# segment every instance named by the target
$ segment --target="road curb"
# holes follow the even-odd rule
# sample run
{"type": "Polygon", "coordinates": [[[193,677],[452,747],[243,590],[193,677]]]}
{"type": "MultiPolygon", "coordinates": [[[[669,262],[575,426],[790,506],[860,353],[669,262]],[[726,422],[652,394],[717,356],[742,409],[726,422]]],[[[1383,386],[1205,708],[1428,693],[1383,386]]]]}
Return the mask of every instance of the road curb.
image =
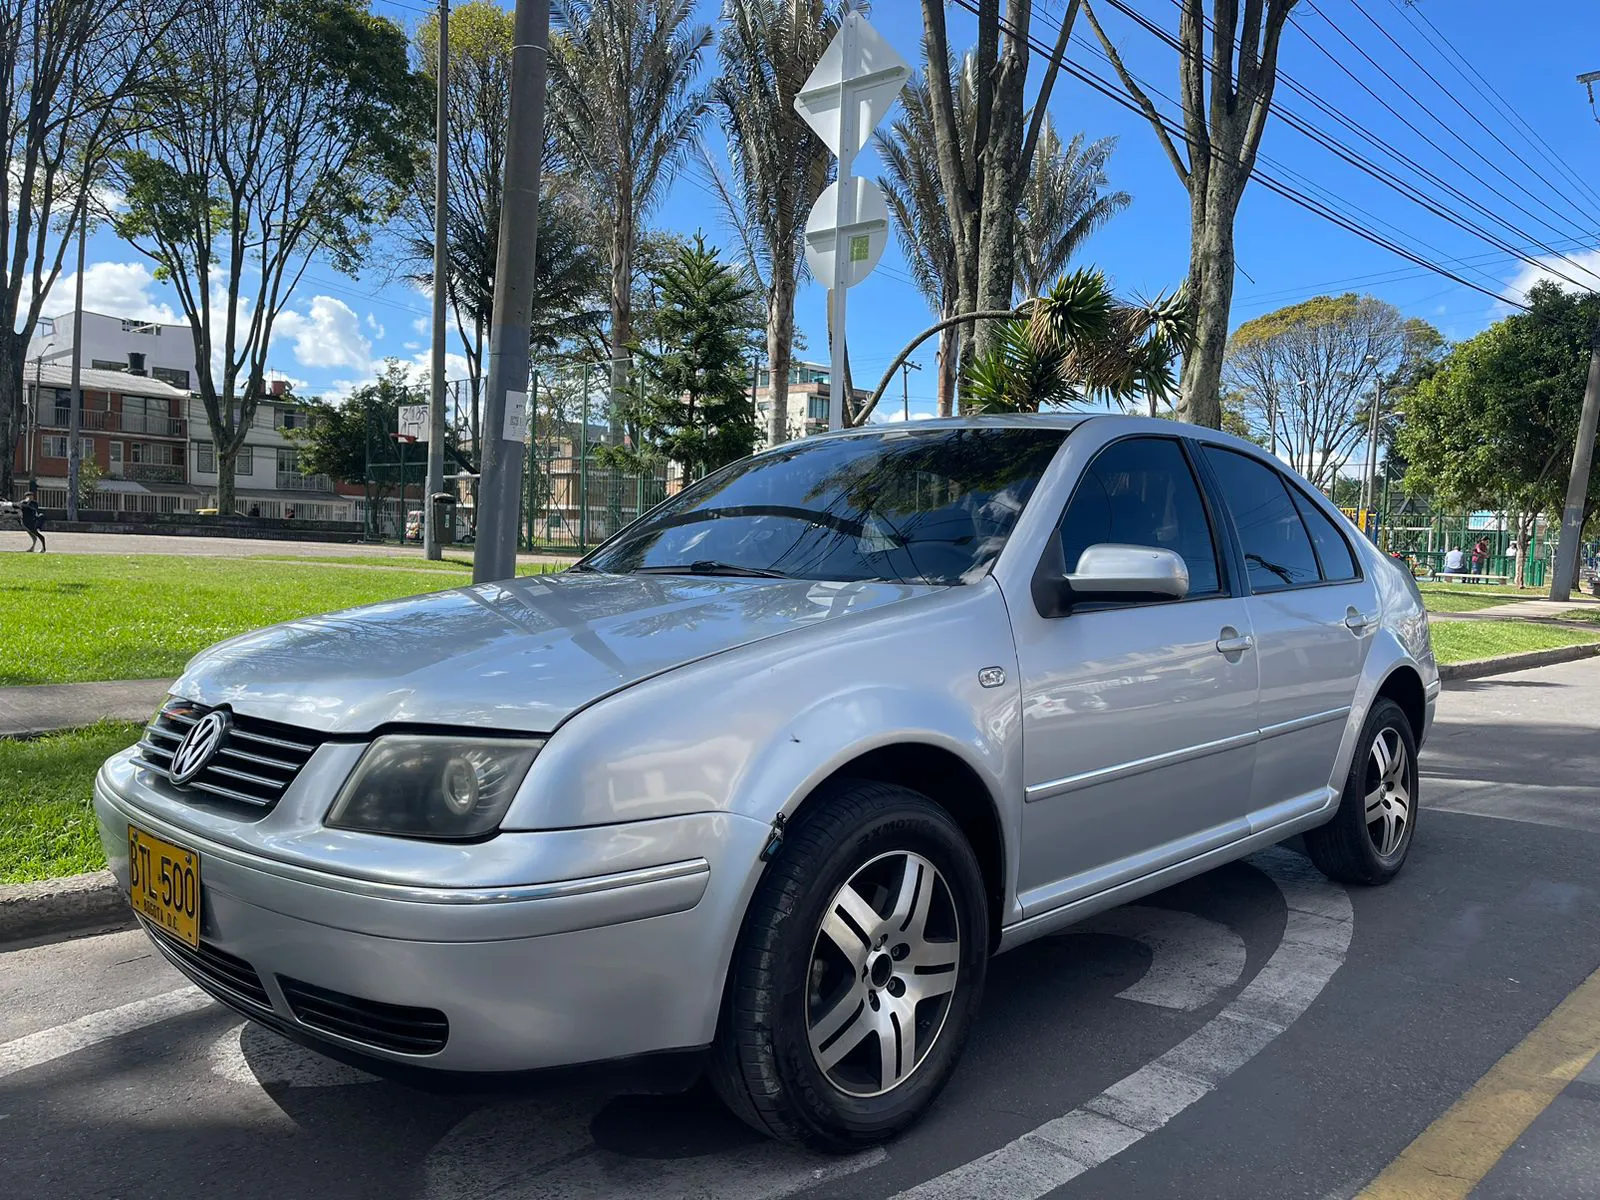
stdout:
{"type": "Polygon", "coordinates": [[[1441,680],[1471,679],[1571,661],[1600,655],[1600,642],[1529,651],[1458,663],[1441,665],[1439,671],[1441,680]]]}
{"type": "Polygon", "coordinates": [[[26,884],[0,886],[0,945],[48,936],[67,936],[132,925],[132,912],[111,871],[99,871],[26,884]]]}

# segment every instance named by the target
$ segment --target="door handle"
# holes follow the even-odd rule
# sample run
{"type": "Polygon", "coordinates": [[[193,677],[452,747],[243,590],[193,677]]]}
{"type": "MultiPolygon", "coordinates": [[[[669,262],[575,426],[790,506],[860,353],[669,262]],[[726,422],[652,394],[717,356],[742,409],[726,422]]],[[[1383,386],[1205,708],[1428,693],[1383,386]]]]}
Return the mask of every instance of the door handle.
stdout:
{"type": "Polygon", "coordinates": [[[1376,624],[1378,620],[1378,613],[1363,614],[1351,607],[1343,623],[1353,632],[1359,634],[1364,632],[1370,627],[1376,624]]]}
{"type": "Polygon", "coordinates": [[[1249,635],[1238,635],[1230,630],[1223,630],[1228,636],[1220,637],[1215,644],[1216,651],[1223,654],[1236,654],[1253,649],[1254,644],[1253,637],[1249,635]]]}

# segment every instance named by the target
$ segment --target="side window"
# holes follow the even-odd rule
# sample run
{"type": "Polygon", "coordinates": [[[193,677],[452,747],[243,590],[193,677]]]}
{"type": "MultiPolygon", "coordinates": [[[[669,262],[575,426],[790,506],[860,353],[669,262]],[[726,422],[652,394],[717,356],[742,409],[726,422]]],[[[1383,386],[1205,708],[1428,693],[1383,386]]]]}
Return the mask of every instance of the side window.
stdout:
{"type": "Polygon", "coordinates": [[[1313,542],[1319,562],[1323,580],[1331,582],[1355,580],[1359,574],[1350,546],[1332,521],[1297,487],[1290,483],[1290,491],[1313,542]]]}
{"type": "Polygon", "coordinates": [[[1183,558],[1190,572],[1190,597],[1220,592],[1220,579],[1215,543],[1198,485],[1178,443],[1172,439],[1147,437],[1122,440],[1103,449],[1091,463],[1077,485],[1063,517],[1060,532],[1064,563],[1070,573],[1084,550],[1094,544],[1115,543],[1171,549],[1183,558]]]}
{"type": "Polygon", "coordinates": [[[1252,591],[1267,592],[1321,581],[1313,546],[1279,472],[1245,455],[1208,445],[1202,450],[1215,475],[1240,538],[1252,591]]]}

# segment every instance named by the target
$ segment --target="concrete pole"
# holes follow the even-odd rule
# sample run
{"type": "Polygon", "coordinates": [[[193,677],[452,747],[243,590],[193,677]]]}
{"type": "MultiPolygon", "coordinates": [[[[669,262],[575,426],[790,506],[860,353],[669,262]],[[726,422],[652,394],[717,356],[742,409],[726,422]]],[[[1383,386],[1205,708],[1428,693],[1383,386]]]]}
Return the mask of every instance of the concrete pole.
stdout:
{"type": "Polygon", "coordinates": [[[524,406],[530,371],[529,331],[536,273],[535,254],[539,221],[540,179],[550,4],[545,0],[517,0],[514,22],[511,96],[493,304],[488,381],[483,426],[479,523],[473,575],[475,583],[513,578],[523,459],[521,443],[505,437],[508,406],[524,406]]]}
{"type": "Polygon", "coordinates": [[[69,522],[77,521],[79,516],[78,494],[81,456],[80,449],[82,398],[81,376],[83,295],[88,215],[86,205],[78,229],[77,268],[74,313],[74,333],[71,376],[72,399],[69,420],[68,482],[67,491],[67,518],[69,522]]]}
{"type": "Polygon", "coordinates": [[[1584,511],[1598,427],[1600,427],[1600,319],[1598,319],[1591,340],[1591,357],[1584,400],[1569,480],[1550,595],[1553,600],[1565,601],[1569,599],[1580,547],[1584,511]]]}
{"type": "Polygon", "coordinates": [[[432,334],[430,381],[430,414],[423,510],[425,559],[441,559],[441,536],[434,496],[443,491],[446,424],[446,304],[449,269],[447,246],[448,182],[447,146],[448,140],[449,0],[439,0],[438,12],[436,120],[432,334]]]}

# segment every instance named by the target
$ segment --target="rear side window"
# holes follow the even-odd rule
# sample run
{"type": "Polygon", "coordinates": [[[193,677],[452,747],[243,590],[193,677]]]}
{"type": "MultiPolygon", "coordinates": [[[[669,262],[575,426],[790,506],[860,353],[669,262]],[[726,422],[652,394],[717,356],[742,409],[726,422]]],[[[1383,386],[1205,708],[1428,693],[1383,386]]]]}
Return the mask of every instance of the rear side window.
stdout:
{"type": "Polygon", "coordinates": [[[1358,578],[1359,574],[1350,546],[1329,517],[1297,488],[1291,484],[1290,489],[1297,507],[1310,535],[1318,557],[1323,579],[1330,582],[1346,581],[1358,578]]]}
{"type": "Polygon", "coordinates": [[[1273,469],[1239,453],[1208,445],[1202,450],[1215,475],[1238,533],[1246,562],[1247,573],[1253,591],[1265,592],[1320,582],[1321,577],[1311,540],[1280,475],[1273,469]]]}
{"type": "Polygon", "coordinates": [[[1189,571],[1191,598],[1214,594],[1220,590],[1217,556],[1210,525],[1195,477],[1177,441],[1168,438],[1142,437],[1116,441],[1100,452],[1085,471],[1064,514],[1060,531],[1064,563],[1068,571],[1074,570],[1083,551],[1093,544],[1113,543],[1164,548],[1181,555],[1189,571]]]}

